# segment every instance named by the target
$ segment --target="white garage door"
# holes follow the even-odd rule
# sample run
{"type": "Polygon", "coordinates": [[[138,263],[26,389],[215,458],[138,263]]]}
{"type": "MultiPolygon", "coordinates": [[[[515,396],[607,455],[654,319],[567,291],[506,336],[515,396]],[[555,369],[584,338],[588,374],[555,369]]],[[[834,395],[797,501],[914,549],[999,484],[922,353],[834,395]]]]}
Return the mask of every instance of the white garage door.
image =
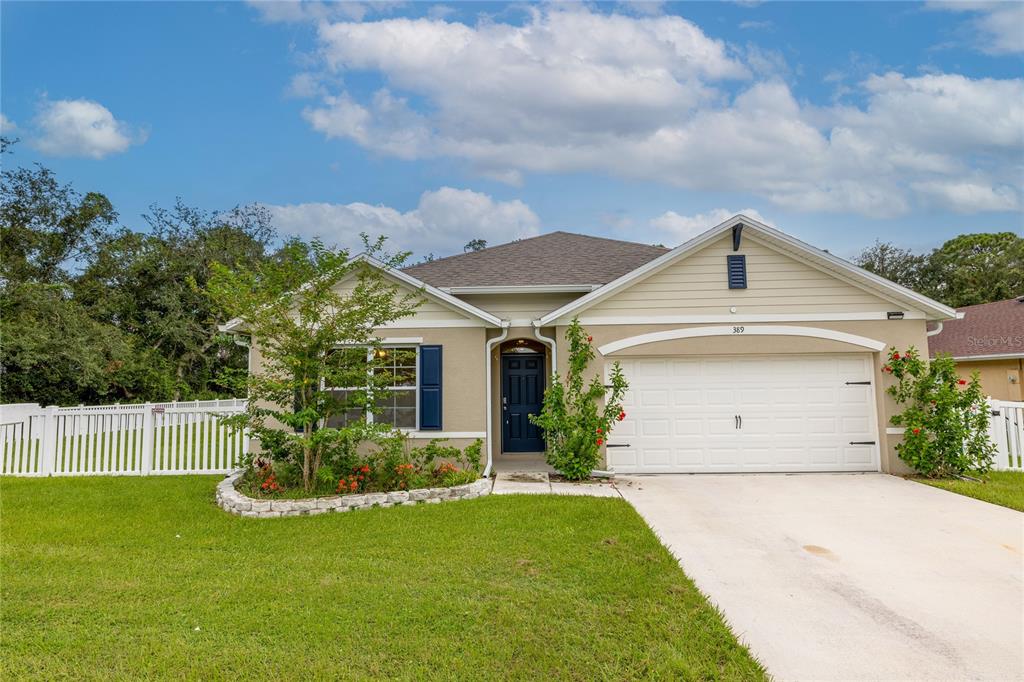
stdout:
{"type": "Polygon", "coordinates": [[[624,402],[627,418],[612,430],[608,452],[609,466],[621,473],[720,472],[876,471],[879,467],[875,405],[871,358],[865,354],[821,355],[635,358],[619,360],[631,387],[624,402]]]}

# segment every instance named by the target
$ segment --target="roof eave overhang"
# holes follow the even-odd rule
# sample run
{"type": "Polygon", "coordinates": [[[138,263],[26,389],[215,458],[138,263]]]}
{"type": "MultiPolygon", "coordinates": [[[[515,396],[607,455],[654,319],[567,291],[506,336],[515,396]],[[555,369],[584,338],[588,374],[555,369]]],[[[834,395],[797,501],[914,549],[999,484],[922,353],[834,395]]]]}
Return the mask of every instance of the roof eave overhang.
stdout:
{"type": "Polygon", "coordinates": [[[1015,353],[975,355],[963,356],[952,356],[952,360],[959,362],[984,361],[991,360],[1005,360],[1024,359],[1024,353],[1020,352],[1015,352],[1015,353]]]}
{"type": "Polygon", "coordinates": [[[466,286],[438,287],[441,291],[455,295],[502,294],[525,294],[548,293],[587,293],[600,288],[601,284],[569,284],[567,285],[520,285],[498,286],[466,286]]]}

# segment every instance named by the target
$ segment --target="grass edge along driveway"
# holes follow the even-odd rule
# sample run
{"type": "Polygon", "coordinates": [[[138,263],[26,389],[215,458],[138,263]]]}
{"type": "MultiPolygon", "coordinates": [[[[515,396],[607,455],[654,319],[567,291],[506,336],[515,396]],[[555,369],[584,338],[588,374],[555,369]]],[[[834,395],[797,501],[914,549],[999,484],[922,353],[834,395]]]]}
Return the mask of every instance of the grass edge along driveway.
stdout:
{"type": "Polygon", "coordinates": [[[982,477],[982,482],[953,479],[932,480],[920,478],[911,479],[931,486],[1019,511],[1024,512],[1024,472],[1014,471],[990,471],[982,477]]]}
{"type": "Polygon", "coordinates": [[[765,679],[763,671],[634,510],[623,500],[563,496],[492,496],[470,501],[269,520],[244,519],[224,513],[212,504],[216,477],[0,479],[0,627],[3,643],[0,678],[175,678],[365,679],[374,677],[492,679],[765,679]]]}

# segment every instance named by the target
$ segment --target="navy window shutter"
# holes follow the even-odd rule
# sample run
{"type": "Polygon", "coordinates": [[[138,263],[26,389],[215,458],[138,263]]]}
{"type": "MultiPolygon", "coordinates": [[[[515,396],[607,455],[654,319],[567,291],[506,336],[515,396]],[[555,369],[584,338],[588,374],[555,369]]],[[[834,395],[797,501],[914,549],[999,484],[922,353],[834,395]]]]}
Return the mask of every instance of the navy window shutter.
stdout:
{"type": "Polygon", "coordinates": [[[420,373],[419,380],[420,401],[419,429],[424,430],[442,430],[442,345],[421,345],[420,350],[420,373]]]}
{"type": "Polygon", "coordinates": [[[747,288],[747,276],[745,255],[727,255],[728,288],[733,289],[743,289],[747,288]]]}

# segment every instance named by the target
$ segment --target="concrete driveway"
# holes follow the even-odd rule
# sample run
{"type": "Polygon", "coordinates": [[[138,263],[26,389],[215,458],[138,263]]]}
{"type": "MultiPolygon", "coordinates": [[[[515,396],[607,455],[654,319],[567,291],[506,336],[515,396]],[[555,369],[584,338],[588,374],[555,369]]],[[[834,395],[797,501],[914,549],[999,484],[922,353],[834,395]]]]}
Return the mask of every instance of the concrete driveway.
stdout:
{"type": "Polygon", "coordinates": [[[616,484],[623,496],[635,506],[706,595],[721,608],[734,631],[778,680],[1024,680],[1024,514],[884,474],[691,475],[624,477],[616,484]]]}

